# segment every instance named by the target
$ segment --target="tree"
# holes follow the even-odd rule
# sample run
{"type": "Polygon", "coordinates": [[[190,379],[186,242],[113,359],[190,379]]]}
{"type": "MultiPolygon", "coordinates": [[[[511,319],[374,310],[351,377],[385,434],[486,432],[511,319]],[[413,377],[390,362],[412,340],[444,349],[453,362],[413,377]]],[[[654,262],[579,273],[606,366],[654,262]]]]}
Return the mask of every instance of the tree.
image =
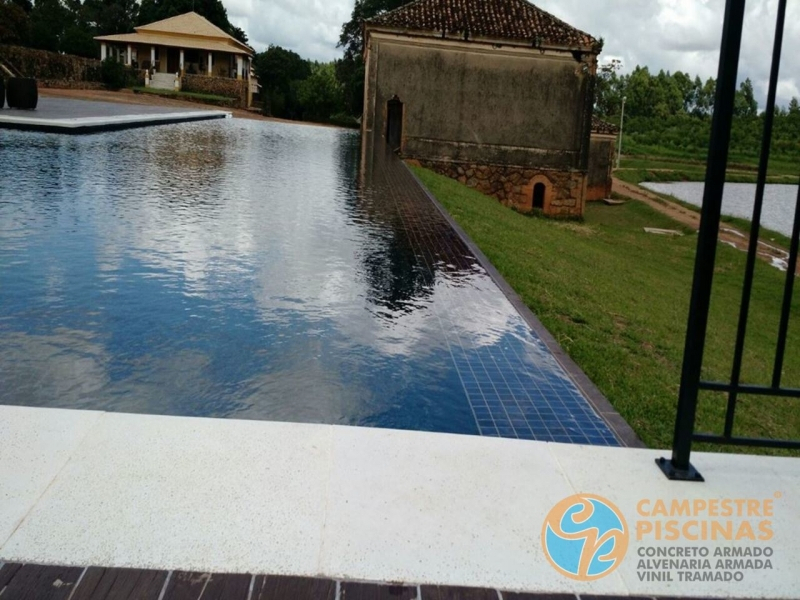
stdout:
{"type": "Polygon", "coordinates": [[[333,114],[342,113],[343,103],[343,97],[340,83],[337,81],[334,63],[316,63],[311,67],[312,75],[300,83],[297,92],[298,99],[303,109],[303,118],[315,121],[328,121],[333,114]]]}
{"type": "Polygon", "coordinates": [[[752,82],[749,78],[740,84],[740,88],[736,93],[734,101],[734,115],[741,117],[754,117],[758,115],[758,103],[754,96],[754,90],[752,82]]]}
{"type": "Polygon", "coordinates": [[[610,62],[600,66],[595,87],[595,108],[598,114],[602,116],[620,115],[621,107],[621,100],[624,95],[624,80],[618,74],[622,67],[621,60],[615,59],[610,62]]]}
{"type": "Polygon", "coordinates": [[[70,21],[70,16],[66,7],[58,0],[37,0],[30,13],[30,44],[35,48],[56,52],[60,51],[62,39],[70,21]]]}
{"type": "Polygon", "coordinates": [[[800,103],[796,97],[793,97],[790,102],[788,108],[788,115],[800,115],[800,103]]]}
{"type": "Polygon", "coordinates": [[[139,5],[137,0],[84,0],[83,6],[85,21],[95,24],[96,35],[111,35],[132,32],[139,15],[139,5]]]}
{"type": "Polygon", "coordinates": [[[29,15],[19,4],[11,0],[0,0],[0,44],[10,44],[25,45],[29,42],[30,22],[29,15]]]}
{"type": "Polygon", "coordinates": [[[407,3],[409,0],[356,0],[354,8],[349,21],[343,24],[338,46],[344,48],[344,57],[336,63],[335,70],[337,78],[341,84],[345,105],[345,110],[352,115],[360,115],[363,111],[363,100],[365,68],[363,62],[364,43],[363,38],[363,22],[383,13],[397,8],[407,3]]]}
{"type": "Polygon", "coordinates": [[[691,113],[695,106],[697,101],[697,95],[698,89],[703,87],[698,76],[693,81],[688,73],[676,71],[673,76],[674,81],[680,91],[683,101],[683,112],[687,113],[691,113]]]}
{"type": "Polygon", "coordinates": [[[271,45],[266,51],[258,54],[254,57],[254,68],[264,95],[264,112],[269,115],[284,118],[302,118],[302,113],[297,96],[297,85],[292,83],[296,81],[302,81],[311,76],[312,72],[310,64],[296,53],[279,46],[271,45]]]}

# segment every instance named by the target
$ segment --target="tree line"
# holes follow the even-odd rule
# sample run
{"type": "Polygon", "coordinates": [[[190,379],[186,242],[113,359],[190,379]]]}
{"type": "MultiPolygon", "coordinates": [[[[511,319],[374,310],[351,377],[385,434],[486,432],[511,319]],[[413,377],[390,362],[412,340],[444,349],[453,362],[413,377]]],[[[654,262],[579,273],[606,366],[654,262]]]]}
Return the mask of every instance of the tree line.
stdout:
{"type": "MultiPolygon", "coordinates": [[[[618,124],[625,97],[625,139],[627,151],[635,153],[665,154],[702,160],[706,156],[710,135],[710,127],[716,92],[716,81],[713,77],[705,80],[680,71],[651,74],[647,67],[638,66],[627,74],[620,74],[622,64],[615,59],[599,68],[596,84],[596,114],[618,124]]],[[[759,156],[765,113],[760,109],[751,79],[744,79],[734,97],[734,117],[731,135],[731,156],[743,160],[748,160],[759,156]]],[[[800,159],[800,100],[792,98],[787,106],[776,106],[772,142],[772,156],[789,160],[800,159]]]]}
{"type": "Polygon", "coordinates": [[[247,43],[247,37],[244,31],[230,23],[225,7],[220,0],[113,0],[0,0],[0,43],[24,46],[55,52],[93,58],[98,57],[98,46],[93,37],[101,35],[109,35],[132,32],[134,27],[185,13],[193,10],[240,41],[247,43]]]}

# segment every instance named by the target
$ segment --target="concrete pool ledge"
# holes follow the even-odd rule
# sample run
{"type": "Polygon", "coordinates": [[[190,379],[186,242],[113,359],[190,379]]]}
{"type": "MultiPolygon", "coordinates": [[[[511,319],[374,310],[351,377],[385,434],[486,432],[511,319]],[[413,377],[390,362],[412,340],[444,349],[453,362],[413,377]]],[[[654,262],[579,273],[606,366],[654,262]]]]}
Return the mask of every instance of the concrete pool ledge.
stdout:
{"type": "Polygon", "coordinates": [[[4,114],[12,111],[4,111],[0,116],[0,129],[10,129],[49,133],[84,134],[118,130],[153,125],[162,125],[205,120],[231,118],[233,113],[222,111],[194,111],[174,112],[159,114],[144,114],[67,118],[42,118],[20,114],[27,111],[13,111],[14,114],[4,114]]]}
{"type": "MultiPolygon", "coordinates": [[[[533,592],[752,598],[794,598],[800,585],[796,563],[800,547],[800,461],[792,458],[697,454],[693,461],[707,479],[703,485],[667,482],[653,461],[664,452],[641,449],[575,446],[508,439],[322,425],[138,415],[0,406],[0,562],[318,576],[339,579],[480,587],[533,592]],[[642,581],[637,572],[639,549],[667,544],[632,536],[627,555],[617,572],[588,584],[560,576],[544,555],[541,540],[544,518],[558,502],[576,493],[596,494],[614,502],[634,531],[641,499],[774,498],[773,539],[767,543],[773,550],[771,571],[747,571],[739,583],[642,581]]],[[[703,542],[711,548],[733,546],[735,542],[703,542]]]]}

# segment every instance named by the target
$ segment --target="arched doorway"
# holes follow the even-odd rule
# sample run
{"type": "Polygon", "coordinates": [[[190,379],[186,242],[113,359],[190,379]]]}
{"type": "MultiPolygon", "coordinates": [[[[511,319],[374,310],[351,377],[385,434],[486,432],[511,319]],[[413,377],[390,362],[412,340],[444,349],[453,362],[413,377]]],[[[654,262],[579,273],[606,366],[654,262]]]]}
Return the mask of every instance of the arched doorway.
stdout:
{"type": "Polygon", "coordinates": [[[403,119],[403,104],[396,94],[387,104],[386,140],[392,150],[400,150],[402,143],[403,119]]]}
{"type": "Polygon", "coordinates": [[[535,184],[533,191],[533,208],[543,210],[545,202],[546,188],[545,184],[541,182],[535,184]]]}

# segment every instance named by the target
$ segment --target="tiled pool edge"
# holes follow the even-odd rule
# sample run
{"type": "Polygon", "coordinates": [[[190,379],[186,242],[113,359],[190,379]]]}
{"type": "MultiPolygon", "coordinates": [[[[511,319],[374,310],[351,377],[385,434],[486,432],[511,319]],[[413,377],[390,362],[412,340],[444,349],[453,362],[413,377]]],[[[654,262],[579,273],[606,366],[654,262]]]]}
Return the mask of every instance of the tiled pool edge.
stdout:
{"type": "Polygon", "coordinates": [[[536,333],[597,413],[625,447],[645,448],[646,446],[598,388],[568,354],[563,349],[554,337],[527,306],[480,249],[404,161],[400,161],[417,184],[472,253],[490,277],[530,328],[536,333]]]}

